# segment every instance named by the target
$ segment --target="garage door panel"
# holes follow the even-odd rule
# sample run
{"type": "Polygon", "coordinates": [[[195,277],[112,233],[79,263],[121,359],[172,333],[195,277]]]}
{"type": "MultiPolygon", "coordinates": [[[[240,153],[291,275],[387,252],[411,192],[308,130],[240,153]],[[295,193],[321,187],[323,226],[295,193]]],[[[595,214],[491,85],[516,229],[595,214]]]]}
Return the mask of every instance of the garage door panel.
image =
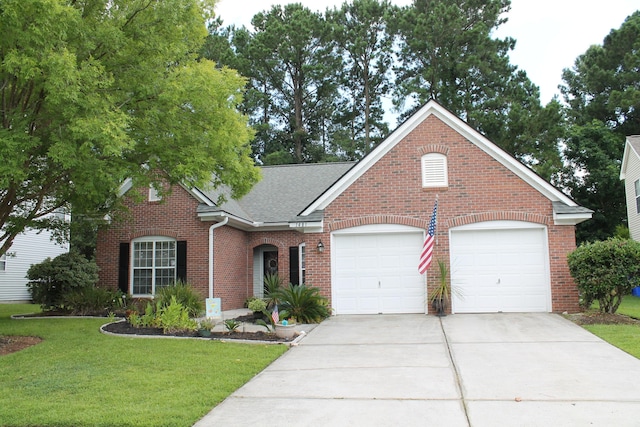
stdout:
{"type": "Polygon", "coordinates": [[[424,278],[417,272],[417,263],[423,240],[422,232],[387,233],[373,234],[337,234],[333,236],[334,267],[333,286],[334,307],[337,314],[417,313],[425,313],[425,287],[424,278]]]}
{"type": "Polygon", "coordinates": [[[546,230],[542,228],[511,229],[451,230],[451,258],[452,268],[451,272],[452,284],[463,296],[453,294],[453,307],[455,312],[548,311],[549,303],[549,287],[548,258],[546,248],[546,230]]]}

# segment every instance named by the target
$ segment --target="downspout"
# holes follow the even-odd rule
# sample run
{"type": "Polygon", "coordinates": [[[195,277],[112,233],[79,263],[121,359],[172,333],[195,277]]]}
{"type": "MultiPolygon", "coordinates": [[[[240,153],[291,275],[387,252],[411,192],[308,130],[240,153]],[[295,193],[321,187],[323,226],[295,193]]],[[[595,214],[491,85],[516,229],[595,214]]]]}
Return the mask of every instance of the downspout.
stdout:
{"type": "Polygon", "coordinates": [[[214,233],[214,229],[221,227],[227,224],[229,219],[228,216],[224,216],[223,220],[210,226],[209,231],[209,278],[208,282],[209,288],[209,298],[213,298],[213,294],[214,276],[213,277],[214,269],[214,247],[213,243],[214,233]]]}

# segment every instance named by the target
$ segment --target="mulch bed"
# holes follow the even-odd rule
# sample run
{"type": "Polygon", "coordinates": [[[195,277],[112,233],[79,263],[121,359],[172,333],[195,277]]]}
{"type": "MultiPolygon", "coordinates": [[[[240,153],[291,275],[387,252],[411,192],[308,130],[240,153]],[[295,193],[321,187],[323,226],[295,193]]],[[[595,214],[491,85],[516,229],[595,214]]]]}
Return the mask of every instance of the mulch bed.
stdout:
{"type": "Polygon", "coordinates": [[[609,325],[613,324],[628,325],[640,325],[640,320],[621,314],[612,314],[597,312],[582,312],[584,313],[568,314],[564,316],[578,325],[584,325],[605,324],[609,325]]]}
{"type": "MultiPolygon", "coordinates": [[[[199,337],[200,335],[196,332],[190,332],[164,333],[162,328],[151,328],[147,327],[135,328],[125,321],[108,324],[102,329],[112,333],[123,334],[140,335],[163,336],[190,337],[199,337]]],[[[274,342],[289,342],[294,339],[284,339],[262,331],[256,332],[212,332],[209,338],[213,339],[246,340],[252,340],[274,342]]]]}
{"type": "Polygon", "coordinates": [[[5,355],[19,351],[37,344],[42,342],[42,338],[30,336],[0,336],[0,356],[5,355]]]}

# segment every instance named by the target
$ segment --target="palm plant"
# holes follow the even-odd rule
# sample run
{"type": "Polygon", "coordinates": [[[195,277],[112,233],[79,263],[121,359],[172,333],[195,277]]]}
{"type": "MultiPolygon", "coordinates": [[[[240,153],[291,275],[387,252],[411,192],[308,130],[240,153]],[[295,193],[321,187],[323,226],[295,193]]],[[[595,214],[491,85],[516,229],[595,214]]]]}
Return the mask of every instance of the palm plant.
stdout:
{"type": "Polygon", "coordinates": [[[437,260],[439,271],[438,282],[436,286],[429,294],[428,299],[432,306],[436,311],[439,316],[443,316],[450,298],[450,289],[448,279],[447,281],[448,269],[447,264],[441,260],[437,260]]]}
{"type": "Polygon", "coordinates": [[[278,294],[279,302],[280,307],[288,312],[290,316],[300,323],[317,323],[330,315],[327,299],[321,295],[319,289],[314,287],[308,287],[304,285],[295,285],[289,284],[289,286],[280,290],[278,294]]]}
{"type": "Polygon", "coordinates": [[[279,304],[278,296],[280,291],[282,287],[282,281],[281,277],[277,274],[266,274],[264,277],[264,281],[265,301],[267,304],[267,308],[273,307],[277,304],[279,304]]]}

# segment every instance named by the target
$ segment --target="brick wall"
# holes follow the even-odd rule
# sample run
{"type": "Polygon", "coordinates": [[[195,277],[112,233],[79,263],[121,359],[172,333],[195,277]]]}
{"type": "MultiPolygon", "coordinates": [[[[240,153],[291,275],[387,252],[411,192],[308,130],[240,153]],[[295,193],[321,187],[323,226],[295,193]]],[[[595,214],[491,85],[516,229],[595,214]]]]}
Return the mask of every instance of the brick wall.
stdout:
{"type": "MultiPolygon", "coordinates": [[[[492,220],[508,220],[527,221],[547,225],[548,231],[552,303],[552,311],[578,311],[578,293],[566,266],[566,254],[575,248],[574,226],[554,226],[551,202],[528,184],[434,116],[430,116],[400,142],[325,209],[325,233],[315,236],[325,243],[325,252],[307,260],[309,281],[320,287],[326,296],[330,296],[330,231],[361,225],[391,223],[427,228],[436,195],[439,197],[438,225],[437,229],[438,241],[434,255],[436,259],[449,261],[449,228],[476,222],[492,220]],[[447,154],[449,186],[445,188],[422,188],[420,156],[430,152],[447,154]]],[[[435,284],[437,269],[430,267],[426,283],[435,284]]]]}
{"type": "MultiPolygon", "coordinates": [[[[143,196],[141,201],[136,202],[130,197],[125,196],[125,205],[130,209],[121,221],[112,223],[108,229],[100,230],[98,234],[97,251],[97,262],[100,268],[100,285],[116,289],[118,286],[118,263],[120,243],[130,243],[134,238],[146,236],[165,236],[187,241],[187,280],[204,298],[208,296],[209,283],[208,278],[208,232],[211,222],[202,222],[197,216],[198,201],[181,186],[175,186],[170,194],[161,202],[149,202],[146,189],[129,191],[137,191],[143,196]]],[[[246,284],[247,259],[246,252],[247,233],[224,226],[214,231],[214,248],[216,260],[214,267],[214,296],[222,299],[223,309],[239,308],[247,297],[246,284]]]]}

